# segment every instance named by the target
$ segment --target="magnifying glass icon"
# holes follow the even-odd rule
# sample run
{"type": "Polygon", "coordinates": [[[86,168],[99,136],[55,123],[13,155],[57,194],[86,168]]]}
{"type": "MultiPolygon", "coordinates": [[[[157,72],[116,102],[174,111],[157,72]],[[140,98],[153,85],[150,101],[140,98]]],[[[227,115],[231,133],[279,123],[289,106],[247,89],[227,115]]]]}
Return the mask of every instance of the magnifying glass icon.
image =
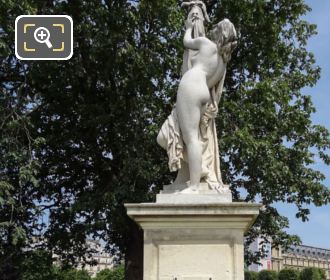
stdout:
{"type": "Polygon", "coordinates": [[[38,27],[34,32],[34,39],[39,43],[44,43],[46,44],[48,48],[52,48],[52,45],[50,41],[49,42],[50,34],[50,33],[48,29],[44,27],[38,27]]]}

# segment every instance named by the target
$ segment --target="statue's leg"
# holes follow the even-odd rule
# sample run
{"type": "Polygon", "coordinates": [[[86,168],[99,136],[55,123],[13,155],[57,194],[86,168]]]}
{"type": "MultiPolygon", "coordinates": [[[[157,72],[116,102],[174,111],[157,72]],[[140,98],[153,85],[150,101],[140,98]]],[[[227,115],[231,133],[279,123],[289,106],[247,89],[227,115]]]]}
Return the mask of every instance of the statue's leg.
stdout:
{"type": "Polygon", "coordinates": [[[186,138],[184,137],[187,149],[188,159],[189,164],[190,182],[190,187],[193,188],[197,188],[199,185],[201,176],[202,166],[202,149],[201,144],[198,138],[198,133],[193,133],[191,132],[186,138]]]}
{"type": "Polygon", "coordinates": [[[181,169],[179,169],[178,173],[174,182],[173,183],[173,184],[178,185],[186,184],[189,179],[189,171],[188,164],[186,162],[182,161],[181,165],[181,169]]]}
{"type": "Polygon", "coordinates": [[[183,138],[187,151],[190,179],[190,188],[198,188],[200,182],[202,167],[202,147],[198,137],[199,126],[201,114],[201,106],[197,104],[192,104],[192,102],[177,102],[178,117],[181,130],[183,138]]]}

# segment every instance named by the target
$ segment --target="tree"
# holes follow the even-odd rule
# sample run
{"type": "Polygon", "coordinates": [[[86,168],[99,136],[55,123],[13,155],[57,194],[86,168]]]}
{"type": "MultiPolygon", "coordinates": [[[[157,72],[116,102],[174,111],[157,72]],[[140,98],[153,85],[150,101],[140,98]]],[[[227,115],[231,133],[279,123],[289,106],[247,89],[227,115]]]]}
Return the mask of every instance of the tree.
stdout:
{"type": "MultiPolygon", "coordinates": [[[[289,226],[287,218],[280,215],[272,204],[279,201],[294,204],[297,208],[296,216],[304,221],[308,220],[308,204],[313,203],[320,206],[329,202],[329,191],[322,183],[324,176],[319,172],[312,169],[311,165],[316,158],[310,147],[316,146],[315,154],[320,156],[329,165],[329,158],[323,151],[329,148],[329,134],[327,130],[311,122],[310,117],[315,110],[312,104],[310,96],[301,94],[301,89],[306,86],[313,86],[319,78],[320,70],[315,64],[314,56],[305,49],[308,38],[316,33],[316,27],[299,18],[310,10],[304,1],[289,1],[285,2],[275,1],[222,1],[218,11],[220,17],[227,16],[233,21],[239,31],[239,47],[230,66],[226,83],[227,92],[224,96],[222,110],[223,114],[219,119],[221,135],[219,135],[222,158],[227,158],[222,163],[225,181],[229,183],[236,199],[241,198],[237,190],[242,187],[249,191],[245,201],[254,200],[259,196],[264,207],[255,225],[250,231],[247,240],[247,245],[257,236],[262,235],[267,241],[271,235],[273,246],[281,244],[284,249],[290,244],[299,242],[298,236],[289,236],[283,229],[289,226]]],[[[255,260],[250,253],[246,252],[248,262],[255,260]]]]}
{"type": "Polygon", "coordinates": [[[124,280],[125,278],[125,269],[124,265],[120,265],[113,270],[107,269],[100,271],[96,276],[95,280],[124,280]]]}
{"type": "MultiPolygon", "coordinates": [[[[11,161],[12,150],[1,148],[2,196],[8,205],[0,208],[2,221],[11,223],[11,209],[22,209],[22,215],[14,215],[18,230],[30,239],[36,228],[42,228],[47,241],[47,248],[69,264],[74,264],[78,256],[84,256],[86,235],[106,239],[109,251],[115,242],[129,260],[125,263],[140,269],[132,273],[135,280],[141,278],[141,266],[135,264],[133,258],[141,260],[141,244],[133,239],[142,234],[126,216],[123,203],[152,201],[156,193],[174,177],[168,171],[165,153],[156,146],[155,140],[160,126],[170,112],[174,101],[182,60],[182,34],[185,16],[176,0],[140,1],[117,0],[91,1],[22,1],[18,3],[7,0],[1,6],[0,26],[1,66],[1,85],[6,94],[1,96],[1,110],[6,128],[1,130],[1,137],[11,144],[11,133],[6,108],[14,108],[6,104],[25,104],[18,112],[29,124],[19,126],[20,143],[13,151],[20,156],[11,161]],[[31,13],[72,15],[74,24],[74,56],[68,61],[18,61],[14,55],[14,21],[16,16],[26,13],[27,9],[31,13]],[[28,173],[33,174],[23,188],[17,179],[20,170],[30,162],[29,150],[33,151],[33,166],[39,166],[28,173]],[[44,209],[49,219],[45,225],[37,218],[44,209]],[[24,208],[20,208],[19,195],[24,192],[24,208]],[[39,181],[37,188],[33,178],[39,181]],[[135,245],[139,248],[132,254],[135,245]],[[9,174],[15,174],[14,181],[9,174]]],[[[325,176],[310,166],[318,155],[327,165],[330,161],[326,153],[330,146],[328,130],[311,122],[311,114],[315,111],[310,96],[301,93],[302,88],[315,85],[321,73],[313,57],[306,49],[307,40],[316,33],[316,27],[300,19],[309,9],[303,0],[218,1],[208,0],[207,7],[215,23],[225,17],[230,18],[238,30],[239,44],[227,71],[226,90],[220,105],[220,115],[217,119],[223,178],[230,186],[235,200],[254,201],[259,197],[265,206],[247,238],[247,246],[256,236],[271,237],[275,246],[281,244],[284,248],[299,241],[298,237],[287,234],[288,219],[280,215],[272,205],[279,201],[297,205],[297,219],[308,220],[308,204],[320,206],[329,203],[329,190],[321,183],[325,176]],[[248,195],[241,198],[239,188],[246,188],[248,195]]],[[[255,255],[245,252],[249,262],[257,260],[255,255]]],[[[1,251],[2,257],[12,250],[7,245],[1,251]]],[[[12,236],[15,231],[6,229],[4,236],[12,236]]],[[[15,264],[9,264],[11,271],[19,270],[15,264]]],[[[6,238],[6,245],[12,243],[13,238],[6,238]]],[[[29,242],[22,243],[19,248],[26,246],[29,242]]],[[[20,249],[15,251],[19,255],[23,254],[20,249]]]]}
{"type": "Polygon", "coordinates": [[[244,280],[258,280],[258,273],[253,271],[245,271],[244,274],[244,280]]]}
{"type": "Polygon", "coordinates": [[[21,262],[19,279],[26,280],[47,280],[45,279],[54,280],[58,280],[58,273],[55,267],[53,267],[53,262],[52,257],[47,251],[43,250],[34,250],[36,251],[31,251],[26,254],[23,261],[21,262]]]}
{"type": "Polygon", "coordinates": [[[278,277],[279,280],[299,280],[299,271],[292,269],[284,269],[280,271],[278,277]]]}
{"type": "Polygon", "coordinates": [[[16,59],[13,51],[14,41],[14,20],[17,14],[36,13],[30,1],[2,1],[0,8],[0,132],[0,274],[3,279],[17,279],[28,258],[35,254],[29,251],[35,242],[34,237],[39,233],[43,226],[42,211],[38,204],[40,197],[38,189],[38,182],[39,162],[35,155],[44,139],[40,137],[32,137],[31,132],[34,128],[31,119],[31,113],[35,107],[35,98],[31,93],[27,84],[28,68],[16,59]]]}
{"type": "Polygon", "coordinates": [[[306,268],[302,270],[300,274],[300,280],[326,280],[326,276],[324,271],[322,269],[316,268],[306,268]]]}
{"type": "Polygon", "coordinates": [[[319,272],[321,279],[322,280],[326,280],[327,278],[326,271],[323,269],[319,268],[319,272]]]}
{"type": "Polygon", "coordinates": [[[65,271],[61,271],[59,274],[60,276],[59,280],[91,280],[91,278],[86,270],[83,270],[72,269],[65,271]]]}
{"type": "Polygon", "coordinates": [[[45,250],[36,250],[25,253],[23,261],[20,264],[20,273],[17,279],[26,280],[91,280],[91,278],[86,270],[68,269],[61,269],[60,267],[53,264],[53,259],[50,253],[45,250]]]}
{"type": "Polygon", "coordinates": [[[258,276],[258,280],[276,280],[280,279],[278,277],[278,273],[275,271],[265,270],[263,270],[259,272],[258,276]]]}
{"type": "Polygon", "coordinates": [[[105,270],[100,270],[102,271],[98,272],[95,278],[95,280],[106,280],[111,277],[112,277],[113,271],[110,269],[103,269],[105,270]]]}

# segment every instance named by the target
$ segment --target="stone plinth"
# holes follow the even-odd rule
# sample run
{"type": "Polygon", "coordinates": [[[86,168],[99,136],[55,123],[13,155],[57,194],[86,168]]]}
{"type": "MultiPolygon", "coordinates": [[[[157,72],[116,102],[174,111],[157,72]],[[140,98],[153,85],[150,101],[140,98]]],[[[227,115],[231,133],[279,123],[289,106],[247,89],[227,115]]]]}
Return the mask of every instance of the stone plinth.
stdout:
{"type": "Polygon", "coordinates": [[[163,190],[156,196],[156,203],[169,204],[206,204],[223,203],[232,202],[232,194],[229,187],[225,188],[221,190],[211,190],[207,183],[200,183],[200,189],[195,193],[185,193],[181,192],[188,186],[186,184],[182,185],[165,185],[163,190]]]}
{"type": "Polygon", "coordinates": [[[248,203],[178,204],[151,203],[125,204],[128,215],[144,229],[144,280],[244,280],[243,236],[245,231],[250,227],[258,215],[261,205],[248,203]]]}

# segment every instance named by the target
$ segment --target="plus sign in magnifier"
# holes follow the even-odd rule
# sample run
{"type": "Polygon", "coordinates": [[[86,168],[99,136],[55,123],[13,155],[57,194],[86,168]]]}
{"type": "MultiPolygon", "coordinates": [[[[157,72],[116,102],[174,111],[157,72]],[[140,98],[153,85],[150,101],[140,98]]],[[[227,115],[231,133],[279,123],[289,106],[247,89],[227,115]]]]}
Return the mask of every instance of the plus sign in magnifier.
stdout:
{"type": "Polygon", "coordinates": [[[52,45],[49,39],[50,37],[50,33],[48,29],[44,27],[38,27],[34,32],[34,39],[39,43],[44,43],[46,44],[48,48],[52,48],[52,45]]]}

